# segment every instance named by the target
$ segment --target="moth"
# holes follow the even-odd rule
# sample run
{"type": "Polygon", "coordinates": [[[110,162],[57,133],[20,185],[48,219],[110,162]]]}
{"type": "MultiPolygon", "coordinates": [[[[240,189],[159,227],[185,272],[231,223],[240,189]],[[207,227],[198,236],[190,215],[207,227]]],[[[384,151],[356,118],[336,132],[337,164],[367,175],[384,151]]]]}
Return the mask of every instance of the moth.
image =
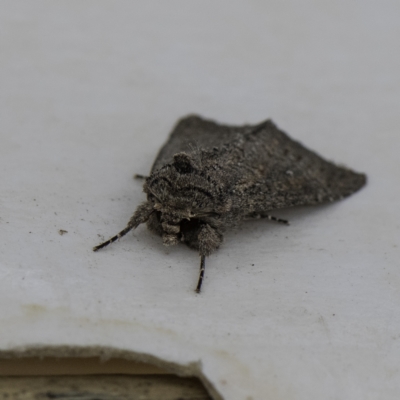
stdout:
{"type": "Polygon", "coordinates": [[[148,229],[162,237],[164,245],[169,246],[182,242],[200,253],[200,271],[196,292],[200,292],[204,275],[206,257],[219,248],[225,232],[247,219],[264,218],[282,223],[288,222],[270,215],[271,211],[293,206],[318,204],[336,201],[348,196],[360,189],[366,182],[366,175],[331,163],[292,139],[270,120],[254,125],[232,126],[224,125],[192,115],[179,120],[169,138],[156,157],[149,176],[145,178],[143,189],[148,199],[139,205],[125,228],[119,233],[92,250],[96,251],[112,243],[143,223],[147,223],[148,229]]]}

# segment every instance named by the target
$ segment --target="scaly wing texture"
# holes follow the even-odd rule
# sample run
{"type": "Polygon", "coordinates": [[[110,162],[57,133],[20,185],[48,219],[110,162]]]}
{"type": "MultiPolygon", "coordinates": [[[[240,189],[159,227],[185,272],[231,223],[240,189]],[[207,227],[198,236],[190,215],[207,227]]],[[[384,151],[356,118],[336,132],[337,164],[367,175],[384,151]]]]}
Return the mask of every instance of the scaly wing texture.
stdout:
{"type": "Polygon", "coordinates": [[[203,167],[216,182],[221,182],[227,196],[232,196],[235,207],[241,209],[248,214],[266,212],[270,210],[298,205],[310,205],[338,200],[355,192],[365,184],[366,176],[327,161],[291,138],[279,129],[269,120],[254,126],[246,125],[238,127],[221,125],[197,116],[189,116],[179,121],[167,142],[160,151],[152,168],[152,172],[171,162],[174,154],[183,151],[192,153],[211,152],[203,157],[203,167]]]}
{"type": "Polygon", "coordinates": [[[192,152],[198,150],[210,150],[215,147],[220,148],[224,145],[231,142],[234,134],[238,132],[243,131],[243,127],[232,127],[218,124],[212,121],[204,119],[198,116],[192,115],[180,120],[174,128],[165,144],[161,149],[156,158],[151,170],[152,173],[156,171],[165,165],[171,163],[173,155],[180,152],[192,152]]]}
{"type": "Polygon", "coordinates": [[[263,211],[299,205],[310,205],[338,200],[350,195],[361,188],[366,182],[366,176],[343,167],[338,166],[325,160],[314,152],[306,148],[281,131],[269,120],[253,128],[252,132],[246,134],[242,143],[243,159],[248,172],[242,184],[247,185],[244,195],[256,211],[263,211]]]}

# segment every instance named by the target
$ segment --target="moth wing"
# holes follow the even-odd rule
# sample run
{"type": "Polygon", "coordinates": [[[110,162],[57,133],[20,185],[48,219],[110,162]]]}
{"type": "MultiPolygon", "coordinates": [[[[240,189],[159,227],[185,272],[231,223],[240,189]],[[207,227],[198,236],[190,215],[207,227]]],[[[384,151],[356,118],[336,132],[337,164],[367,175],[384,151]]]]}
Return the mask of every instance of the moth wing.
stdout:
{"type": "Polygon", "coordinates": [[[250,173],[244,180],[255,183],[249,186],[246,194],[249,204],[259,212],[299,205],[311,205],[338,200],[350,195],[361,188],[366,182],[366,176],[328,161],[324,159],[316,153],[308,149],[298,142],[293,140],[285,133],[277,128],[273,122],[269,120],[254,127],[251,133],[247,134],[244,147],[244,159],[248,162],[247,169],[250,173]]]}
{"type": "Polygon", "coordinates": [[[233,135],[243,130],[243,127],[234,127],[222,125],[210,120],[206,120],[196,115],[191,115],[178,121],[171,133],[167,141],[160,150],[155,160],[151,170],[152,173],[156,171],[165,165],[172,162],[172,159],[175,154],[181,152],[189,152],[197,149],[206,150],[212,150],[214,147],[219,148],[225,144],[231,142],[233,135]]]}
{"type": "MultiPolygon", "coordinates": [[[[211,150],[215,148],[219,149],[231,145],[235,146],[235,151],[239,151],[241,160],[233,162],[234,172],[227,167],[225,179],[231,181],[232,176],[238,193],[242,193],[242,204],[244,208],[258,212],[265,212],[273,209],[289,207],[297,205],[310,205],[338,200],[353,193],[362,187],[366,181],[366,176],[335,164],[324,159],[316,153],[308,149],[282,131],[270,120],[255,125],[233,126],[222,125],[210,120],[206,120],[196,115],[191,115],[180,120],[172,131],[167,141],[158,154],[153,165],[151,172],[155,172],[165,165],[171,163],[174,155],[180,152],[190,152],[194,150],[211,150]]],[[[227,165],[220,165],[223,170],[227,165]]]]}

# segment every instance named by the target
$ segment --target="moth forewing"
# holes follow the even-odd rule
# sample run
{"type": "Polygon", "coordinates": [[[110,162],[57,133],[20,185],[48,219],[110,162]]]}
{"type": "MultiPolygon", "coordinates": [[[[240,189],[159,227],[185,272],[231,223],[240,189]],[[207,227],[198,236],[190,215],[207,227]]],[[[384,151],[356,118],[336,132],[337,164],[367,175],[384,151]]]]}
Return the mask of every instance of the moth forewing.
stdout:
{"type": "Polygon", "coordinates": [[[339,200],[359,190],[366,182],[365,175],[327,161],[278,129],[272,121],[268,120],[256,125],[230,126],[224,125],[193,115],[179,120],[169,138],[159,151],[148,178],[138,174],[138,178],[145,179],[144,188],[148,200],[138,207],[125,229],[107,241],[95,247],[95,251],[115,241],[145,221],[149,229],[162,237],[165,245],[172,245],[181,242],[198,251],[200,256],[200,273],[196,291],[200,293],[205,269],[205,258],[219,248],[223,240],[223,234],[241,223],[244,219],[263,218],[284,223],[289,223],[269,214],[276,209],[302,205],[312,205],[339,200]]]}

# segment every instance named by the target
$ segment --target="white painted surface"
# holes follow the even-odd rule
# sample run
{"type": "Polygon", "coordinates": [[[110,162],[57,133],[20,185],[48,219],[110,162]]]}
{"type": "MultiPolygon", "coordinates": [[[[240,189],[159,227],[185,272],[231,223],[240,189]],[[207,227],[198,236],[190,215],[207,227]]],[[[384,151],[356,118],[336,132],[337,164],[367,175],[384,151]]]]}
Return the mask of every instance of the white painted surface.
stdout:
{"type": "Polygon", "coordinates": [[[182,364],[201,360],[204,375],[225,399],[398,399],[400,395],[400,292],[399,239],[400,223],[399,190],[400,6],[397,1],[282,2],[210,2],[3,1],[0,6],[0,171],[1,193],[0,232],[0,350],[8,350],[36,345],[96,345],[153,354],[164,360],[182,364]],[[369,186],[347,200],[328,206],[282,211],[275,215],[291,219],[290,227],[259,221],[228,235],[222,248],[208,259],[204,288],[201,296],[194,293],[198,270],[198,256],[182,245],[168,250],[143,227],[102,252],[92,253],[92,246],[122,229],[142,197],[140,184],[132,179],[133,172],[146,174],[176,119],[192,111],[230,124],[255,123],[270,117],[294,137],[328,158],[368,173],[369,186]],[[59,228],[69,232],[60,237],[59,228]]]}

